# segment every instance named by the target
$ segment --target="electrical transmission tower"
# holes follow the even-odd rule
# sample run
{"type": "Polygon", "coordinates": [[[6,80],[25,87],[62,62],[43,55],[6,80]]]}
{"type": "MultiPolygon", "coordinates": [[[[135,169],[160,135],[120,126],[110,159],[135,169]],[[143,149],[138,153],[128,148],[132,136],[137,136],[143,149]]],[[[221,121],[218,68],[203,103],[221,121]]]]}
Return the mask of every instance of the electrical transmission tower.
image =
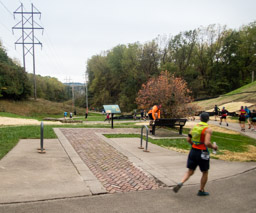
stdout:
{"type": "Polygon", "coordinates": [[[31,12],[26,12],[25,13],[23,4],[21,2],[21,6],[14,12],[14,18],[15,20],[15,15],[21,15],[21,21],[20,21],[11,29],[15,30],[13,29],[21,30],[21,36],[15,43],[15,47],[17,43],[18,44],[21,44],[23,49],[23,65],[25,72],[26,70],[26,56],[29,52],[33,58],[33,64],[34,84],[34,99],[38,98],[37,97],[36,90],[36,85],[35,64],[35,45],[40,45],[42,48],[42,44],[35,36],[35,30],[43,30],[44,28],[39,25],[34,19],[35,14],[36,15],[40,15],[39,20],[41,17],[41,13],[32,3],[31,6],[31,12]]]}

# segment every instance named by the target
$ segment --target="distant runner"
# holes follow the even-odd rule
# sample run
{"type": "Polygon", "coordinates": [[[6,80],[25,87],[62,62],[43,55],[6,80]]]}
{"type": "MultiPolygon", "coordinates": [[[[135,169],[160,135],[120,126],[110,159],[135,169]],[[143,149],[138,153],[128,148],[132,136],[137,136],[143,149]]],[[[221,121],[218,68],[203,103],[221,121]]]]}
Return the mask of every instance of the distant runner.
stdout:
{"type": "Polygon", "coordinates": [[[251,121],[250,123],[251,112],[248,108],[246,105],[244,110],[246,111],[246,116],[245,117],[248,123],[249,127],[248,129],[251,129],[251,121]]]}
{"type": "Polygon", "coordinates": [[[255,131],[256,131],[256,110],[253,110],[252,114],[251,112],[252,124],[253,128],[250,130],[255,131]]]}
{"type": "Polygon", "coordinates": [[[219,124],[221,125],[222,124],[222,120],[225,119],[226,125],[227,126],[228,126],[227,119],[226,118],[228,114],[228,112],[225,108],[224,106],[222,110],[220,113],[221,113],[220,122],[219,124]]]}
{"type": "Polygon", "coordinates": [[[219,114],[219,110],[220,110],[216,104],[214,108],[215,121],[217,121],[217,117],[219,114]]]}
{"type": "Polygon", "coordinates": [[[241,131],[245,131],[245,124],[246,116],[246,112],[243,107],[244,106],[241,106],[239,118],[239,122],[241,129],[241,131]]]}

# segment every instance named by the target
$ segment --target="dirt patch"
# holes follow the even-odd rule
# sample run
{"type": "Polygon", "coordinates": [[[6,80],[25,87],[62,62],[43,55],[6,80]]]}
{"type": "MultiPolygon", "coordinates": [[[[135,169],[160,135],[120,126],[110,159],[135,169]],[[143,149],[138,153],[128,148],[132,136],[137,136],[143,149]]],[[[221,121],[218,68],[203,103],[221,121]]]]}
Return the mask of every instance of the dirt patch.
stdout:
{"type": "MultiPolygon", "coordinates": [[[[230,134],[235,134],[237,135],[241,133],[231,130],[221,127],[215,125],[209,124],[209,126],[213,131],[225,133],[230,134]]],[[[186,128],[190,128],[190,129],[196,125],[197,123],[198,125],[198,121],[191,121],[187,121],[185,127],[186,128]]],[[[149,125],[149,122],[139,122],[141,123],[136,123],[136,125],[149,125]]],[[[200,118],[196,119],[198,120],[200,118]]],[[[228,121],[229,123],[229,120],[228,121]]]]}
{"type": "MultiPolygon", "coordinates": [[[[240,110],[241,106],[247,106],[248,108],[256,104],[253,103],[243,102],[232,102],[228,103],[218,106],[220,109],[221,111],[224,106],[225,108],[226,109],[230,112],[238,112],[240,110]]],[[[214,111],[214,108],[213,108],[209,110],[206,111],[210,112],[214,111]]]]}
{"type": "Polygon", "coordinates": [[[163,145],[163,147],[168,149],[171,150],[181,153],[189,153],[189,150],[180,149],[173,147],[164,147],[163,145]]]}
{"type": "Polygon", "coordinates": [[[229,134],[237,135],[241,134],[239,132],[231,130],[217,126],[213,125],[210,124],[209,126],[213,131],[218,132],[229,134]]]}
{"type": "MultiPolygon", "coordinates": [[[[25,125],[40,125],[41,123],[42,122],[37,120],[31,119],[14,118],[6,117],[0,117],[0,126],[8,126],[25,125]]],[[[45,121],[44,124],[49,125],[54,124],[58,124],[56,125],[62,124],[61,122],[57,122],[45,121]]]]}
{"type": "MultiPolygon", "coordinates": [[[[224,154],[220,155],[210,155],[218,159],[228,161],[236,161],[245,162],[252,161],[256,161],[256,147],[251,145],[248,146],[248,151],[246,152],[233,152],[225,150],[221,150],[221,152],[224,154]]],[[[187,150],[185,150],[172,147],[164,147],[170,150],[172,150],[180,153],[184,153],[188,154],[190,152],[187,150]]]]}
{"type": "Polygon", "coordinates": [[[256,147],[251,145],[248,146],[248,151],[243,153],[237,152],[232,152],[225,150],[221,151],[225,154],[223,155],[217,155],[218,159],[232,161],[256,161],[256,147]]]}
{"type": "MultiPolygon", "coordinates": [[[[215,125],[209,124],[209,126],[213,131],[218,132],[230,134],[234,134],[236,135],[240,134],[239,132],[231,130],[221,127],[215,125]]],[[[191,128],[197,124],[199,122],[195,121],[189,121],[187,122],[186,123],[185,128],[191,128]]]]}

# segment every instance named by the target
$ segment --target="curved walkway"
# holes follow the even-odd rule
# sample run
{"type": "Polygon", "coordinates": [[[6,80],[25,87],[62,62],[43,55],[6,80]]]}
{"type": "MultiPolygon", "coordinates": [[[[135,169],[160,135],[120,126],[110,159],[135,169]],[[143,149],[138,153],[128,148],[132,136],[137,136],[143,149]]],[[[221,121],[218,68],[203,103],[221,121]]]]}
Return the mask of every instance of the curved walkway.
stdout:
{"type": "MultiPolygon", "coordinates": [[[[187,155],[168,150],[153,144],[149,144],[149,152],[144,152],[138,148],[140,141],[138,138],[123,138],[109,139],[103,136],[103,134],[134,133],[140,133],[140,129],[72,129],[64,129],[54,129],[59,140],[45,140],[46,154],[38,154],[36,149],[39,145],[39,140],[21,140],[16,147],[7,154],[0,162],[0,191],[4,193],[0,193],[0,208],[9,203],[50,200],[63,198],[64,199],[94,195],[105,193],[119,194],[115,192],[149,191],[160,191],[155,189],[170,187],[177,183],[183,175],[187,168],[185,168],[187,155]]],[[[237,177],[250,171],[256,171],[256,162],[250,162],[243,163],[239,162],[227,162],[219,160],[211,160],[211,168],[209,178],[209,186],[215,181],[220,181],[234,177],[237,177]]],[[[186,186],[193,188],[198,187],[201,174],[198,170],[193,177],[187,182],[186,186]]],[[[188,191],[185,186],[183,191],[188,191]]],[[[225,193],[223,190],[223,196],[225,199],[225,193]]],[[[237,190],[237,197],[239,194],[239,190],[237,190]]]]}

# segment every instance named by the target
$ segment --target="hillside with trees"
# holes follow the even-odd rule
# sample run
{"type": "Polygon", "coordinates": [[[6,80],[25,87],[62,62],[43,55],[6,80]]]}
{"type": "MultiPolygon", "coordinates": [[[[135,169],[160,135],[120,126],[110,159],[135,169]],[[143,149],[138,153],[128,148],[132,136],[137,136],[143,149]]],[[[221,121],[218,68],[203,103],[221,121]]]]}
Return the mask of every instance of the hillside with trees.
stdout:
{"type": "Polygon", "coordinates": [[[26,99],[31,93],[31,84],[30,84],[28,79],[27,74],[23,69],[23,68],[13,62],[13,60],[9,58],[4,48],[0,41],[0,97],[9,99],[13,99],[17,100],[26,99]]]}
{"type": "MultiPolygon", "coordinates": [[[[33,96],[33,74],[30,74],[24,71],[23,67],[15,63],[13,59],[9,58],[3,46],[0,41],[0,99],[17,100],[23,100],[33,96]]],[[[58,102],[65,101],[71,98],[71,87],[62,83],[55,78],[47,76],[45,77],[36,74],[37,93],[37,97],[52,101],[58,102]]]]}
{"type": "Polygon", "coordinates": [[[167,71],[176,77],[184,79],[187,83],[188,89],[192,91],[192,98],[197,99],[209,98],[227,93],[251,82],[252,80],[252,74],[255,69],[256,63],[256,21],[238,29],[227,29],[225,26],[211,25],[193,30],[182,32],[177,35],[168,37],[163,35],[144,44],[136,43],[125,45],[121,44],[108,51],[93,56],[88,60],[87,67],[87,71],[89,78],[90,105],[96,107],[100,107],[104,104],[119,104],[123,111],[130,111],[137,108],[135,100],[140,89],[150,78],[160,75],[161,71],[167,71]]]}

